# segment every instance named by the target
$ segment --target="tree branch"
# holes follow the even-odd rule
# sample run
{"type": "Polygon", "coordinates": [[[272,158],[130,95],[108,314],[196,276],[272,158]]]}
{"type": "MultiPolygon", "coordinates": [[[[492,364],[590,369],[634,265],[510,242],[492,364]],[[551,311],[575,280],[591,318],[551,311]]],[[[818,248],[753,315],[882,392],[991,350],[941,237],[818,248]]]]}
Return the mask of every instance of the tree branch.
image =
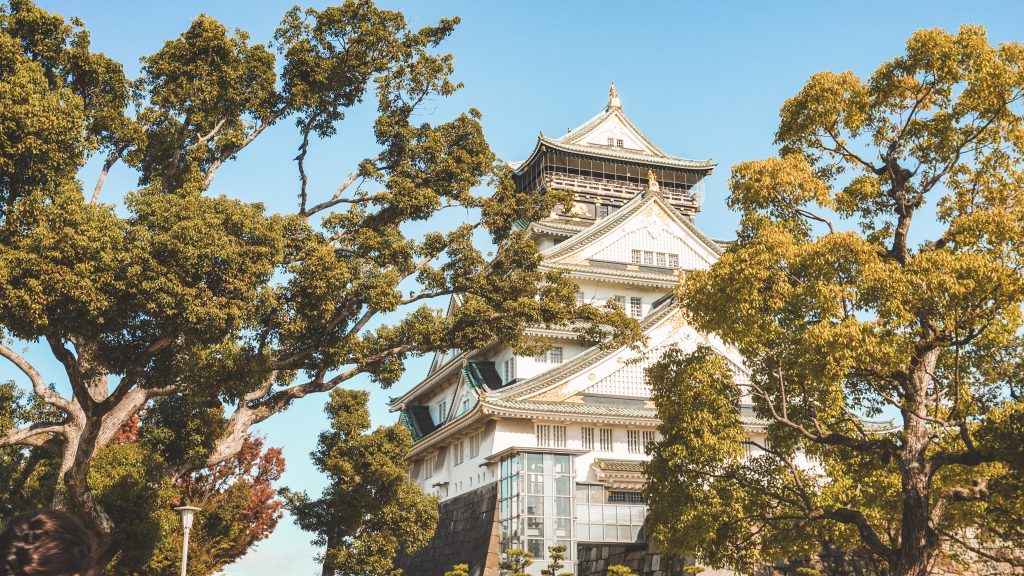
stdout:
{"type": "Polygon", "coordinates": [[[287,109],[282,108],[271,116],[271,118],[259,126],[237,146],[221,154],[211,165],[207,170],[206,174],[202,183],[202,188],[207,190],[215,176],[216,171],[230,158],[238,153],[250,144],[262,133],[284,115],[287,109]]]}
{"type": "Polygon", "coordinates": [[[51,435],[64,435],[67,427],[63,424],[37,423],[27,428],[21,429],[13,428],[5,432],[0,438],[0,446],[7,446],[18,445],[36,447],[41,447],[53,439],[51,435]]]}
{"type": "Polygon", "coordinates": [[[0,343],[0,355],[7,359],[11,362],[28,377],[32,385],[34,394],[41,400],[48,404],[68,413],[72,412],[72,403],[49,388],[36,368],[29,363],[26,359],[4,344],[0,343]]]}
{"type": "Polygon", "coordinates": [[[897,565],[898,555],[897,551],[886,545],[880,538],[861,511],[848,508],[839,508],[824,513],[823,517],[856,527],[863,541],[874,553],[888,561],[893,566],[897,565]]]}

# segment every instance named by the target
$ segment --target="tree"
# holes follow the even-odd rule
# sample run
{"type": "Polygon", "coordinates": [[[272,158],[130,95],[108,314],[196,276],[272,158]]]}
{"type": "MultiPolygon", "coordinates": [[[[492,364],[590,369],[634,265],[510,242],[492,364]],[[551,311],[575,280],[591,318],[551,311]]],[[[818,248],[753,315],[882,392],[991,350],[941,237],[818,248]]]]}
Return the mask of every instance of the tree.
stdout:
{"type": "Polygon", "coordinates": [[[781,156],[734,166],[728,204],[743,215],[738,240],[710,270],[691,273],[679,290],[689,321],[700,331],[717,334],[743,354],[750,376],[739,383],[733,371],[709,349],[668,355],[650,371],[664,437],[655,447],[648,491],[653,539],[675,553],[692,554],[714,566],[752,567],[779,558],[805,558],[827,542],[849,553],[868,552],[879,568],[897,576],[922,576],[939,563],[995,562],[1003,572],[1022,566],[1024,459],[1020,441],[1024,418],[1021,396],[1024,218],[1022,98],[1024,94],[1024,45],[1012,43],[991,47],[982,28],[966,25],[956,35],[940,30],[920,30],[907,41],[906,53],[884,64],[866,81],[850,73],[818,73],[783,106],[777,138],[781,156]],[[743,458],[741,420],[732,406],[745,397],[767,426],[767,442],[754,441],[755,457],[743,458]]]}
{"type": "Polygon", "coordinates": [[[182,35],[143,59],[142,77],[130,82],[119,63],[92,51],[83,23],[43,11],[28,0],[11,0],[0,8],[0,294],[0,355],[18,369],[36,399],[55,413],[0,430],[0,445],[45,449],[59,459],[51,503],[78,514],[98,536],[106,558],[116,554],[115,523],[90,484],[92,465],[129,419],[163,404],[183,407],[162,416],[191,440],[164,444],[171,480],[227,462],[244,450],[250,429],[307,395],[327,392],[359,375],[388,387],[401,376],[406,358],[452,349],[473,349],[498,340],[527,352],[540,346],[525,337],[525,327],[581,320],[593,327],[588,336],[612,346],[638,337],[638,326],[619,312],[574,304],[575,287],[564,277],[539,270],[539,251],[516,223],[546,215],[566,194],[526,195],[516,193],[507,168],[489,149],[475,108],[437,125],[422,120],[422,105],[454,93],[452,56],[435,51],[458,23],[457,17],[411,30],[400,12],[381,10],[367,0],[348,0],[338,7],[287,11],[270,47],[252,43],[244,31],[231,32],[211,17],[200,15],[182,35]],[[215,175],[275,125],[291,119],[297,130],[297,209],[291,214],[272,214],[262,205],[211,194],[215,175]],[[325,193],[306,170],[305,155],[318,139],[333,137],[346,113],[369,96],[376,98],[375,145],[355,168],[325,193]],[[104,203],[107,173],[117,168],[136,172],[139,186],[104,203]],[[40,347],[59,361],[61,374],[44,374],[17,350],[22,345],[40,347]],[[428,233],[435,216],[454,206],[468,210],[469,223],[428,233]],[[77,172],[95,154],[105,161],[93,189],[83,192],[77,172]],[[446,317],[436,305],[456,292],[463,303],[446,317]],[[494,188],[490,196],[473,193],[480,184],[494,188]]]}
{"type": "MultiPolygon", "coordinates": [[[[272,534],[282,516],[285,503],[274,486],[284,471],[284,459],[280,448],[264,448],[264,440],[251,435],[236,456],[209,469],[192,474],[176,483],[171,506],[193,505],[201,508],[195,519],[190,538],[189,571],[198,574],[218,574],[226,566],[245,555],[254,545],[272,534]]],[[[182,533],[179,519],[173,516],[170,530],[164,530],[152,554],[148,555],[144,569],[137,572],[143,576],[172,576],[180,570],[182,533]]]]}
{"type": "MultiPolygon", "coordinates": [[[[101,559],[107,574],[130,574],[142,576],[168,576],[180,572],[181,523],[173,507],[185,502],[202,506],[192,530],[193,553],[190,558],[190,571],[196,574],[213,574],[242,556],[257,542],[269,536],[282,515],[283,502],[273,485],[285,468],[280,448],[263,449],[263,441],[256,437],[247,438],[244,449],[235,457],[212,468],[173,481],[166,472],[172,464],[164,460],[158,445],[163,439],[175,436],[174,431],[157,428],[150,412],[146,417],[133,419],[120,430],[112,443],[97,454],[90,469],[90,483],[97,499],[115,522],[117,528],[112,536],[118,546],[108,549],[113,555],[101,559]]],[[[59,462],[57,455],[37,448],[3,447],[0,451],[0,481],[9,488],[0,497],[0,515],[5,517],[19,511],[47,506],[45,497],[54,490],[59,462]]],[[[0,405],[22,420],[25,412],[46,407],[31,404],[31,398],[11,383],[0,385],[0,405]]]]}
{"type": "Polygon", "coordinates": [[[632,570],[625,566],[621,565],[612,565],[607,568],[606,574],[608,576],[637,576],[632,570]]]}
{"type": "Polygon", "coordinates": [[[565,560],[567,547],[564,545],[548,546],[549,563],[546,568],[541,570],[542,576],[572,576],[572,572],[560,572],[565,566],[563,562],[565,560]]]}
{"type": "Polygon", "coordinates": [[[525,572],[528,567],[533,564],[533,555],[528,551],[522,549],[510,548],[503,552],[504,558],[499,564],[501,571],[508,571],[509,576],[528,576],[525,572]]]}
{"type": "Polygon", "coordinates": [[[317,448],[312,455],[313,463],[329,477],[329,485],[318,499],[312,500],[304,493],[290,492],[286,494],[289,509],[302,529],[316,534],[315,544],[326,547],[322,557],[324,576],[380,576],[397,574],[393,561],[400,550],[414,551],[425,545],[434,533],[439,515],[436,498],[427,495],[408,475],[403,459],[412,445],[411,435],[402,424],[396,424],[371,431],[367,392],[339,388],[332,391],[325,409],[331,420],[331,428],[320,435],[317,448]]]}

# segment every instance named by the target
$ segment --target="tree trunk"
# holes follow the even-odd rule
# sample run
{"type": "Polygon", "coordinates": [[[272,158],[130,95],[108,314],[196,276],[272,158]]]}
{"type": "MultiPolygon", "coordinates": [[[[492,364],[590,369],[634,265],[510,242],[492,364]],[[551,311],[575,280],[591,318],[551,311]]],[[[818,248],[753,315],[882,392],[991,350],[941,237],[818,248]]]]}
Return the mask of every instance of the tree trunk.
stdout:
{"type": "Polygon", "coordinates": [[[338,540],[336,535],[332,533],[327,537],[326,548],[324,554],[324,559],[321,576],[333,576],[335,572],[335,568],[334,564],[331,560],[330,555],[331,550],[338,545],[338,540]]]}
{"type": "Polygon", "coordinates": [[[902,500],[903,508],[900,545],[897,565],[892,568],[893,576],[927,576],[929,567],[939,546],[939,538],[930,525],[930,469],[926,454],[930,441],[930,432],[927,425],[928,393],[940,351],[936,348],[918,349],[908,377],[906,402],[903,409],[904,429],[904,446],[901,464],[902,480],[902,500]]]}

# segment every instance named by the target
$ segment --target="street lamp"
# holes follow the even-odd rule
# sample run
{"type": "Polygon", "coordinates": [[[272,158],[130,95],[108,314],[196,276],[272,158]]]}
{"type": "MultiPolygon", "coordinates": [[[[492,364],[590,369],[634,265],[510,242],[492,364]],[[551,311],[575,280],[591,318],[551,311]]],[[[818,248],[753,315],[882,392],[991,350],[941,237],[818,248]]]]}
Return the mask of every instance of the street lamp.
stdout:
{"type": "Polygon", "coordinates": [[[183,527],[183,542],[182,549],[181,576],[186,576],[188,557],[189,537],[195,513],[201,510],[200,508],[191,506],[182,506],[174,509],[180,513],[183,527]]]}

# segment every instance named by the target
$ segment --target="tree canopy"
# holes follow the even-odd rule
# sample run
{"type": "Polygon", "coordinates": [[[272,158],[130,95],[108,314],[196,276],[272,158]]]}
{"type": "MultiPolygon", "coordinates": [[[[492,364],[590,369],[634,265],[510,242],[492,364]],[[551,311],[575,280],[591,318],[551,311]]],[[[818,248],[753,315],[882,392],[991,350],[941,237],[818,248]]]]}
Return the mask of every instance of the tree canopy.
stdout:
{"type": "Polygon", "coordinates": [[[163,446],[174,453],[172,479],[217,466],[243,451],[249,429],[309,394],[324,393],[361,374],[386,387],[396,382],[408,357],[502,341],[528,352],[539,345],[524,338],[525,327],[581,320],[595,327],[588,334],[614,343],[636,338],[635,323],[616,311],[576,305],[571,281],[539,270],[538,250],[516,223],[548,214],[561,197],[517,194],[505,166],[489,149],[475,108],[435,123],[423,121],[423,104],[454,93],[453,57],[437,50],[459,22],[455,17],[413,30],[400,12],[379,9],[370,0],[348,0],[336,7],[287,11],[271,43],[264,46],[204,15],[142,62],[141,77],[130,81],[119,63],[92,50],[84,23],[47,12],[26,0],[12,0],[0,6],[0,294],[0,355],[20,371],[41,410],[24,422],[5,422],[0,444],[23,454],[43,450],[59,458],[52,503],[81,515],[107,548],[114,545],[115,521],[95,495],[89,474],[95,460],[131,418],[168,406],[159,416],[188,434],[163,446]],[[269,213],[265,206],[215,194],[214,176],[275,125],[292,121],[298,150],[294,213],[269,213]],[[306,152],[320,139],[334,137],[347,112],[367,99],[375,100],[374,145],[348,174],[336,174],[331,189],[313,188],[305,164],[306,152]],[[438,215],[454,207],[467,208],[471,218],[453,229],[411,234],[409,224],[435,222],[438,215]],[[59,362],[61,373],[43,373],[18,351],[21,345],[40,346],[59,362]],[[111,169],[134,170],[139,185],[112,195],[103,189],[111,169]],[[78,171],[94,155],[104,161],[98,182],[84,190],[78,171]],[[438,307],[453,293],[463,302],[448,316],[438,307]]]}
{"type": "Polygon", "coordinates": [[[921,576],[940,566],[957,572],[966,563],[1005,573],[1024,567],[1024,500],[1022,306],[1024,302],[1024,117],[1024,44],[991,45],[981,27],[965,26],[956,34],[937,29],[917,31],[907,42],[905,53],[882,65],[866,80],[850,72],[815,74],[782,108],[778,132],[779,156],[734,166],[728,204],[742,215],[739,239],[710,270],[691,273],[679,290],[689,321],[702,332],[715,333],[745,356],[747,374],[741,377],[707,349],[669,355],[650,371],[663,424],[650,469],[649,498],[655,542],[714,566],[751,567],[777,559],[809,557],[826,543],[893,575],[921,576]],[[731,408],[746,401],[766,427],[765,440],[754,440],[753,457],[743,457],[744,417],[731,408]]]}
{"type": "Polygon", "coordinates": [[[292,492],[286,494],[289,509],[301,529],[317,534],[314,543],[324,548],[322,576],[388,576],[401,573],[393,565],[399,551],[414,552],[426,544],[434,534],[439,515],[436,499],[426,494],[408,475],[403,459],[412,445],[411,434],[402,424],[396,424],[371,430],[367,392],[337,388],[332,392],[325,410],[330,417],[331,428],[320,435],[316,451],[312,455],[313,462],[330,480],[321,497],[314,500],[304,493],[292,492]]]}

